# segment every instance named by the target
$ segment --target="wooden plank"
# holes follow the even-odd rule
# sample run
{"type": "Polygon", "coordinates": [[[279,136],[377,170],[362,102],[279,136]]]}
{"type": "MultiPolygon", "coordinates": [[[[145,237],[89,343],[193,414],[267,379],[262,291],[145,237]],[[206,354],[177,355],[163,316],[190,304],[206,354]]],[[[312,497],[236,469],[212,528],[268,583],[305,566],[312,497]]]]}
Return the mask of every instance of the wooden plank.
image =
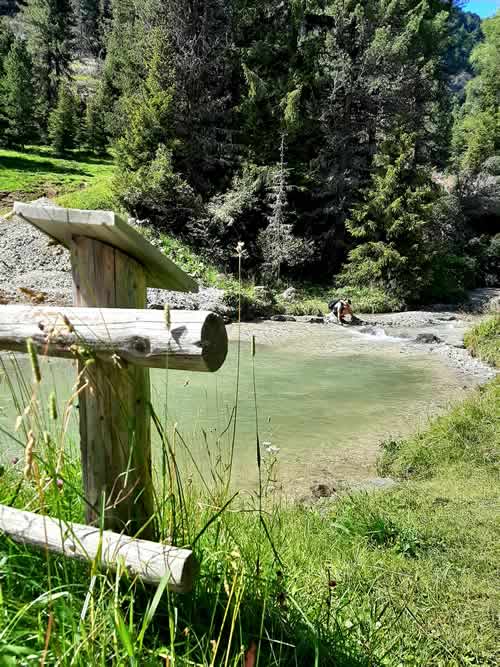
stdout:
{"type": "Polygon", "coordinates": [[[216,371],[221,367],[227,355],[228,343],[226,329],[220,316],[204,311],[184,311],[174,310],[170,312],[171,326],[167,328],[164,311],[153,310],[110,308],[78,308],[50,306],[7,305],[0,307],[0,350],[26,351],[26,340],[31,338],[41,354],[66,358],[76,358],[79,348],[104,361],[122,365],[126,362],[142,367],[196,371],[216,371]]]}
{"type": "Polygon", "coordinates": [[[146,270],[147,286],[180,291],[198,291],[198,286],[195,280],[179,268],[126,222],[122,217],[111,211],[89,211],[14,202],[13,212],[71,250],[73,236],[83,236],[106,243],[120,250],[127,255],[137,260],[146,270]]]}
{"type": "Polygon", "coordinates": [[[156,584],[168,575],[168,588],[173,591],[185,593],[191,590],[197,567],[196,561],[191,550],[178,548],[128,536],[72,522],[67,522],[38,514],[0,505],[0,531],[19,543],[61,554],[67,557],[87,561],[97,559],[101,568],[116,570],[120,561],[130,574],[148,583],[156,584]]]}
{"type": "MultiPolygon", "coordinates": [[[[133,365],[99,359],[89,366],[79,362],[80,391],[79,396],[80,420],[80,441],[87,523],[91,524],[100,521],[100,514],[104,513],[104,527],[134,535],[141,529],[141,536],[152,540],[156,534],[153,484],[151,475],[150,400],[150,387],[149,370],[133,365]]],[[[121,309],[122,316],[127,317],[132,308],[143,314],[146,303],[146,285],[145,272],[141,264],[112,246],[90,238],[78,236],[71,240],[74,301],[77,306],[102,307],[100,319],[105,322],[108,307],[121,309]]],[[[106,327],[100,335],[106,337],[106,327]]]]}

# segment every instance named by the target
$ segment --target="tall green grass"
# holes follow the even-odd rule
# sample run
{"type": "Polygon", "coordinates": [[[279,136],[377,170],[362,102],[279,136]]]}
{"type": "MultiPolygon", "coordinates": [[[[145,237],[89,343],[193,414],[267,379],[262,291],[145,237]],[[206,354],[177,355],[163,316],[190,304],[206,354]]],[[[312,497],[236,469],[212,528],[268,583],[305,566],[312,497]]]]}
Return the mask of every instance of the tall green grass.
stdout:
{"type": "Polygon", "coordinates": [[[496,314],[488,318],[475,327],[465,335],[464,340],[466,346],[472,355],[487,363],[500,368],[500,314],[496,314]]]}

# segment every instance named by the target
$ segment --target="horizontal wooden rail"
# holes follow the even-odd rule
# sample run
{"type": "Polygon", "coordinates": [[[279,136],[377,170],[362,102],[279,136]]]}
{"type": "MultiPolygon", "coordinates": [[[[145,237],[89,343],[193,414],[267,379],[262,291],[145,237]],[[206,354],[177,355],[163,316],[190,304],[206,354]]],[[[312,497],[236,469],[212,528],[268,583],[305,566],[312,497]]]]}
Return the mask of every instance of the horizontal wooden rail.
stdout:
{"type": "Polygon", "coordinates": [[[116,570],[120,561],[129,573],[148,583],[157,583],[168,575],[168,589],[177,592],[187,592],[191,590],[197,567],[192,551],[135,538],[85,525],[57,520],[50,517],[0,505],[0,532],[10,536],[14,541],[30,546],[62,554],[70,558],[91,561],[98,558],[100,567],[116,570]]]}
{"type": "Polygon", "coordinates": [[[204,311],[189,311],[173,310],[169,313],[168,322],[164,312],[157,310],[102,308],[71,308],[39,306],[13,305],[0,307],[0,350],[26,351],[26,342],[30,338],[42,354],[70,358],[85,352],[102,360],[117,363],[121,360],[145,367],[199,371],[217,371],[226,359],[228,343],[224,322],[220,316],[204,311]]]}

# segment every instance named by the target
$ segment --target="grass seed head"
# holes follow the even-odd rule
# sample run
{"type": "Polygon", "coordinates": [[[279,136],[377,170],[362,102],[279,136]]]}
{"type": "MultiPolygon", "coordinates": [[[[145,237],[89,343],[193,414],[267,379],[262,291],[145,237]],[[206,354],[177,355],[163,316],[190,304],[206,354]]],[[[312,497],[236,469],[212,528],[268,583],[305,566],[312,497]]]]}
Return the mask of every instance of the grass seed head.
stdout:
{"type": "Polygon", "coordinates": [[[54,392],[51,392],[50,396],[49,397],[49,406],[50,416],[53,421],[57,421],[58,417],[57,406],[56,397],[54,392]]]}
{"type": "Polygon", "coordinates": [[[37,384],[41,383],[42,378],[36,349],[32,339],[27,339],[27,351],[29,356],[33,374],[34,379],[37,384]]]}

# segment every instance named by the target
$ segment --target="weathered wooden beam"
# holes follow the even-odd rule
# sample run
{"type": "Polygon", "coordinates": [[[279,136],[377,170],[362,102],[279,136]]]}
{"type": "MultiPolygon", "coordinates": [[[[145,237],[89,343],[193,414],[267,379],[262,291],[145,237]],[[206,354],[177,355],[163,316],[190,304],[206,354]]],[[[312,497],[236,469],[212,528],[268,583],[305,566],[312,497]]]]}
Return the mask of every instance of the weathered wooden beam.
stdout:
{"type": "Polygon", "coordinates": [[[26,351],[26,340],[31,338],[41,354],[72,359],[84,352],[101,360],[118,365],[125,362],[144,367],[198,371],[214,371],[220,368],[226,357],[228,345],[227,333],[222,318],[206,311],[170,311],[170,325],[168,329],[164,312],[157,310],[106,308],[78,308],[49,306],[8,305],[0,307],[0,350],[26,351]]]}
{"type": "MultiPolygon", "coordinates": [[[[80,444],[86,512],[86,523],[133,535],[140,529],[143,539],[155,539],[157,532],[152,474],[151,443],[150,382],[149,369],[133,364],[123,365],[99,359],[89,366],[82,361],[78,361],[79,383],[80,444]]],[[[145,266],[112,245],[84,236],[74,236],[70,242],[73,283],[73,298],[75,307],[140,309],[145,309],[147,297],[145,266]]]]}
{"type": "Polygon", "coordinates": [[[120,561],[130,574],[148,583],[158,583],[167,575],[169,589],[178,592],[187,592],[191,590],[197,567],[192,551],[128,536],[76,523],[61,521],[50,517],[0,505],[0,532],[10,536],[15,542],[65,555],[66,557],[91,561],[97,558],[102,568],[116,569],[120,561]]]}
{"type": "Polygon", "coordinates": [[[71,250],[73,237],[80,236],[110,245],[139,262],[145,269],[147,286],[182,291],[198,291],[198,286],[195,280],[178,267],[117,214],[111,211],[89,211],[14,202],[13,212],[71,250]]]}

